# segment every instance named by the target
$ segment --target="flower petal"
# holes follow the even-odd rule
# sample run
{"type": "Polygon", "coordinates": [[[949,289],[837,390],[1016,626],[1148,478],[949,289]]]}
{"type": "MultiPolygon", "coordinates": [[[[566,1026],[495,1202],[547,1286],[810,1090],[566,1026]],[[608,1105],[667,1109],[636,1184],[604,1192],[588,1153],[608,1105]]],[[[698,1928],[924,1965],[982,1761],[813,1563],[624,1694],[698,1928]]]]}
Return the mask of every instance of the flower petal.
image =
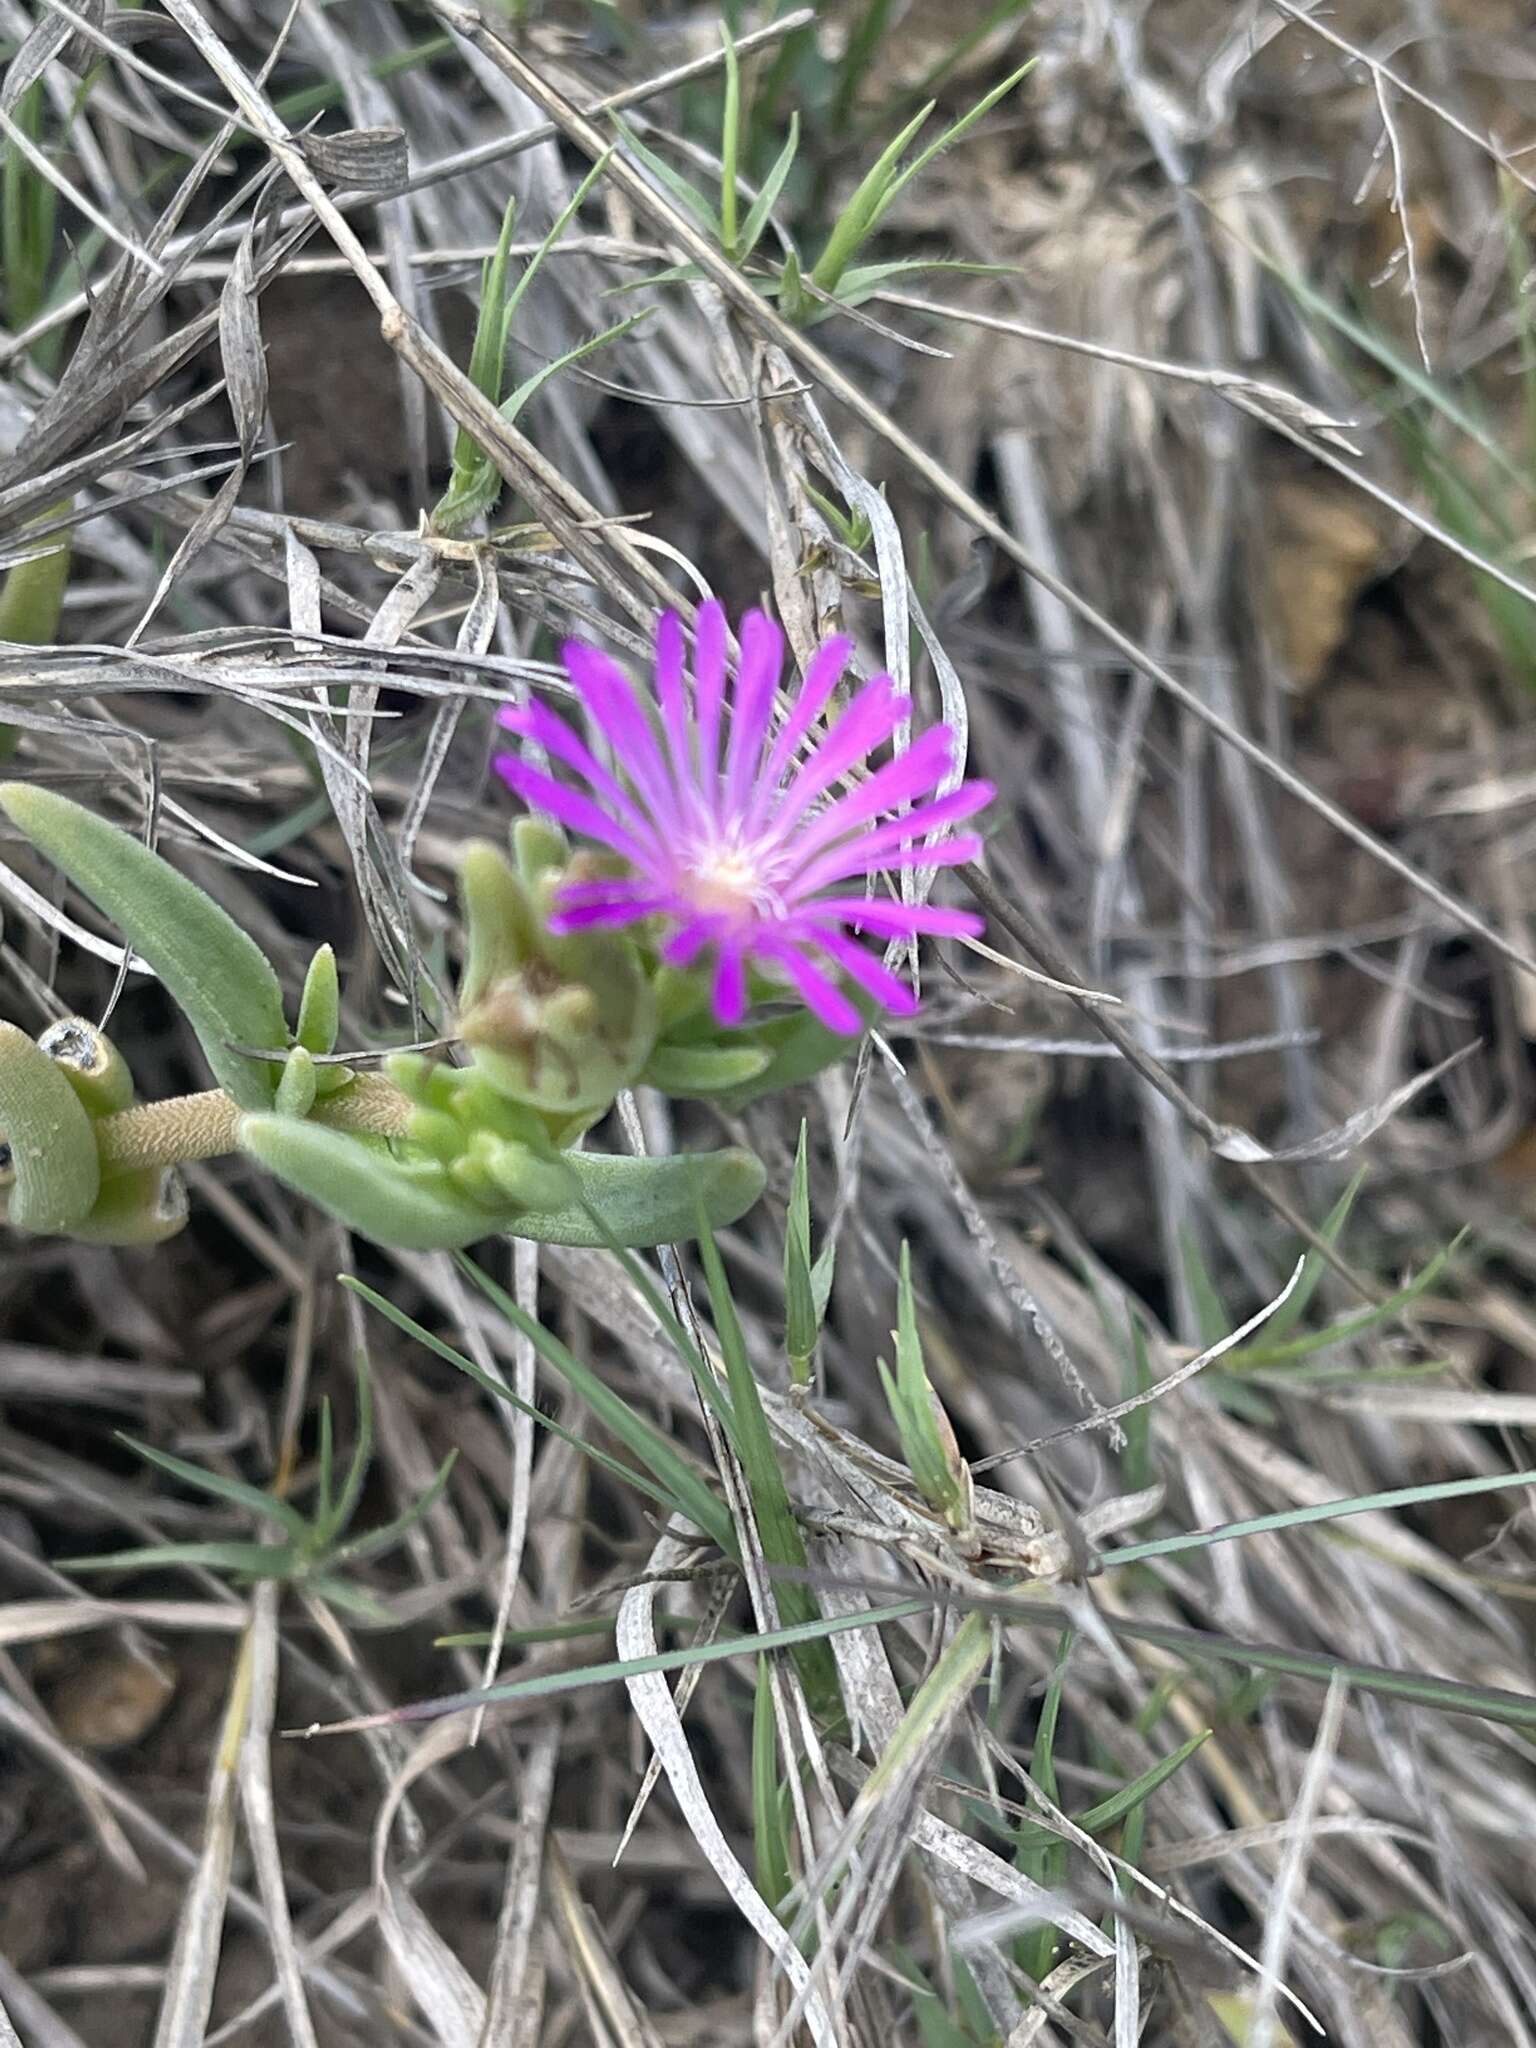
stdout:
{"type": "Polygon", "coordinates": [[[758,832],[803,740],[834,691],[853,653],[853,640],[847,635],[836,635],[824,642],[812,659],[790,711],[776,737],[743,824],[748,835],[758,832]]]}
{"type": "Polygon", "coordinates": [[[743,818],[769,734],[772,706],[784,660],[784,638],[778,627],[759,609],[748,612],[741,629],[741,655],[733,697],[722,812],[726,818],[743,818]]]}
{"type": "Polygon", "coordinates": [[[814,933],[814,944],[890,1013],[909,1017],[919,1009],[918,999],[910,987],[887,968],[866,949],[834,929],[817,927],[814,933]]]}
{"type": "Polygon", "coordinates": [[[683,923],[662,948],[661,958],[665,964],[684,969],[693,963],[700,952],[718,936],[719,922],[717,918],[695,917],[683,923]]]}
{"type": "Polygon", "coordinates": [[[556,937],[595,927],[613,928],[643,921],[649,917],[666,913],[676,902],[670,895],[656,894],[649,898],[617,899],[578,905],[562,903],[549,915],[548,928],[556,937]]]}
{"type": "Polygon", "coordinates": [[[497,716],[503,728],[544,748],[547,753],[571,767],[620,816],[641,844],[654,843],[653,827],[610,772],[594,756],[581,738],[562,717],[535,700],[522,707],[504,706],[497,716]]]}
{"type": "Polygon", "coordinates": [[[768,838],[780,846],[792,837],[816,798],[885,740],[910,713],[911,699],[897,693],[889,676],[876,675],[858,693],[820,743],[796,773],[774,808],[768,838]]]}
{"type": "Polygon", "coordinates": [[[514,754],[496,756],[493,766],[511,788],[532,808],[543,812],[578,833],[606,845],[642,871],[652,866],[654,857],[626,829],[595,801],[563,785],[514,754]]]}
{"type": "Polygon", "coordinates": [[[985,920],[976,912],[927,904],[908,904],[884,898],[841,897],[818,897],[806,907],[818,917],[830,917],[854,930],[864,930],[879,936],[899,938],[914,934],[941,936],[978,936],[985,928],[985,920]]]}
{"type": "Polygon", "coordinates": [[[745,1015],[747,1006],[747,989],[743,948],[739,941],[727,941],[720,946],[712,990],[712,1004],[717,1021],[728,1026],[739,1024],[745,1015]]]}
{"type": "Polygon", "coordinates": [[[933,834],[985,807],[994,793],[990,784],[975,781],[829,848],[796,872],[784,891],[793,900],[803,900],[835,881],[888,868],[952,865],[975,858],[981,849],[978,835],[966,834],[961,841],[931,838],[933,834]]]}
{"type": "Polygon", "coordinates": [[[582,700],[611,745],[648,813],[655,819],[665,840],[668,820],[676,816],[675,797],[650,720],[646,716],[625,673],[603,652],[582,642],[570,640],[562,647],[562,660],[582,700]]]}
{"type": "Polygon", "coordinates": [[[928,729],[908,748],[838,800],[808,820],[791,844],[798,864],[879,814],[891,812],[934,787],[948,770],[952,756],[952,738],[947,725],[928,729]]]}
{"type": "Polygon", "coordinates": [[[760,956],[769,959],[782,968],[809,1009],[832,1032],[850,1036],[862,1033],[864,1025],[857,1009],[847,997],[810,959],[801,947],[786,939],[761,939],[754,949],[760,956]]]}
{"type": "Polygon", "coordinates": [[[696,627],[695,656],[695,719],[698,750],[697,783],[710,817],[718,817],[719,728],[725,681],[726,620],[723,607],[713,599],[700,607],[696,627]]]}
{"type": "Polygon", "coordinates": [[[665,751],[675,793],[689,815],[701,815],[684,676],[686,652],[679,614],[668,611],[658,621],[655,644],[655,678],[665,737],[665,751]]]}

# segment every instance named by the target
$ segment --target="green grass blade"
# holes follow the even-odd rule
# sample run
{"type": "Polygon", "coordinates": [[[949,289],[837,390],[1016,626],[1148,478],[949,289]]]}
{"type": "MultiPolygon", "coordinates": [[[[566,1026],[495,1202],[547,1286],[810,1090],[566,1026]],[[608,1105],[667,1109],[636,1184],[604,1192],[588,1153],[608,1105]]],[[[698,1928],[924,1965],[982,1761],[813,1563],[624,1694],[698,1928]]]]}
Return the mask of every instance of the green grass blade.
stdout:
{"type": "Polygon", "coordinates": [[[792,113],[786,140],[749,210],[741,230],[738,260],[744,261],[756,248],[779,200],[798,152],[800,135],[798,112],[792,113]]]}
{"type": "Polygon", "coordinates": [[[734,1527],[727,1509],[662,1432],[631,1408],[607,1383],[471,1261],[461,1256],[458,1262],[461,1269],[520,1333],[533,1343],[543,1361],[575,1391],[602,1424],[649,1471],[677,1506],[730,1557],[738,1556],[734,1527]]]}
{"type": "Polygon", "coordinates": [[[681,1505],[643,1470],[636,1468],[583,1439],[484,1371],[481,1367],[354,1276],[344,1275],[341,1282],[397,1327],[456,1368],[497,1399],[514,1408],[606,1470],[622,1484],[634,1487],[669,1515],[681,1505]]]}
{"type": "Polygon", "coordinates": [[[1536,1469],[1509,1474],[1482,1475],[1460,1480],[1429,1483],[1279,1511],[1210,1529],[1135,1543],[1101,1554],[1097,1562],[1106,1569],[1136,1563],[1152,1557],[1172,1555],[1248,1536],[1336,1520],[1363,1513],[1384,1511],[1536,1484],[1536,1469]]]}
{"type": "Polygon", "coordinates": [[[753,1827],[756,1887],[772,1909],[777,1910],[794,1882],[785,1824],[769,1660],[765,1657],[758,1660],[751,1752],[753,1827]]]}
{"type": "Polygon", "coordinates": [[[888,145],[859,184],[832,229],[826,244],[810,273],[811,281],[822,291],[834,295],[841,277],[888,203],[887,194],[903,152],[932,112],[932,102],[925,104],[888,145]]]}
{"type": "Polygon", "coordinates": [[[247,1509],[260,1518],[274,1520],[300,1540],[309,1534],[309,1525],[301,1514],[287,1502],[232,1476],[214,1472],[151,1446],[123,1432],[116,1432],[118,1440],[146,1462],[194,1489],[247,1509]]]}
{"type": "Polygon", "coordinates": [[[172,1565],[211,1567],[251,1577],[285,1578],[291,1575],[297,1563],[293,1546],[231,1541],[227,1542],[212,1541],[151,1545],[110,1554],[56,1560],[57,1569],[72,1572],[144,1568],[172,1565]]]}
{"type": "MultiPolygon", "coordinates": [[[[803,1538],[791,1506],[725,1272],[712,1237],[706,1232],[699,1241],[715,1325],[726,1367],[733,1417],[732,1444],[745,1476],[761,1546],[769,1566],[804,1575],[809,1564],[803,1538]]],[[[794,1658],[812,1711],[824,1720],[841,1718],[842,1702],[835,1661],[826,1643],[808,1642],[794,1658]]],[[[775,1581],[774,1592],[782,1617],[790,1623],[813,1620],[821,1613],[814,1591],[804,1577],[785,1576],[775,1581]]]]}
{"type": "Polygon", "coordinates": [[[877,221],[906,187],[942,153],[963,139],[1034,67],[1035,61],[1032,57],[996,85],[937,139],[922,150],[908,165],[901,169],[888,188],[876,216],[877,221]]]}
{"type": "Polygon", "coordinates": [[[531,1698],[547,1698],[600,1685],[619,1683],[650,1673],[670,1673],[699,1664],[722,1662],[798,1646],[863,1627],[881,1626],[930,1611],[931,1601],[904,1599],[854,1613],[652,1654],[640,1658],[611,1661],[577,1669],[550,1672],[485,1688],[478,1688],[391,1710],[361,1725],[376,1725],[431,1720],[461,1709],[531,1698]]]}

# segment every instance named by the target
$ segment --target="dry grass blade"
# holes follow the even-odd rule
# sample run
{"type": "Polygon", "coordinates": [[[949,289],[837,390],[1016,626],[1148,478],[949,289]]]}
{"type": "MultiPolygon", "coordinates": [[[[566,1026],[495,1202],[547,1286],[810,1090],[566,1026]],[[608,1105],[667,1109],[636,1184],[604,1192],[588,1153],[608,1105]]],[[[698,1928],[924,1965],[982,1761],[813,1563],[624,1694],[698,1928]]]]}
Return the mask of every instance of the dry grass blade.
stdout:
{"type": "MultiPolygon", "coordinates": [[[[665,1677],[652,1671],[628,1677],[625,1683],[636,1714],[661,1765],[695,1842],[735,1906],[772,1954],[798,1999],[804,1999],[805,2023],[819,2048],[836,2042],[836,2025],[819,1992],[813,1990],[806,1964],[788,1930],[768,1906],[725,1837],[707,1793],[665,1677]]],[[[620,1608],[616,1628],[616,1652],[623,1661],[656,1655],[657,1648],[654,1624],[655,1580],[627,1591],[620,1608]]],[[[686,1558],[689,1547],[667,1534],[659,1540],[647,1564],[650,1574],[664,1573],[686,1558]]]]}
{"type": "Polygon", "coordinates": [[[204,1810],[202,1848],[183,1900],[154,2034],[154,2048],[200,2048],[206,2037],[220,1958],[236,1835],[241,1753],[252,1705],[253,1653],[247,1638],[236,1656],[218,1744],[213,1757],[204,1810]]]}

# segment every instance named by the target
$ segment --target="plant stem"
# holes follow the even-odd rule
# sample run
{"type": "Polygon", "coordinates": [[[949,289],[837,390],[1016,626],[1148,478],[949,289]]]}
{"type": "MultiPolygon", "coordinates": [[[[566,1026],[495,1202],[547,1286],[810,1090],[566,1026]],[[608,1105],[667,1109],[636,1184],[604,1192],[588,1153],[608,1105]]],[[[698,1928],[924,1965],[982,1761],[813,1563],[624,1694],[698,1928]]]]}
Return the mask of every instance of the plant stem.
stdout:
{"type": "MultiPolygon", "coordinates": [[[[242,1110],[222,1089],[135,1106],[96,1121],[96,1132],[102,1167],[115,1172],[134,1168],[170,1166],[218,1156],[236,1149],[242,1110]]],[[[415,1105],[383,1076],[358,1075],[347,1088],[316,1104],[309,1119],[329,1128],[376,1136],[403,1136],[415,1105]]]]}

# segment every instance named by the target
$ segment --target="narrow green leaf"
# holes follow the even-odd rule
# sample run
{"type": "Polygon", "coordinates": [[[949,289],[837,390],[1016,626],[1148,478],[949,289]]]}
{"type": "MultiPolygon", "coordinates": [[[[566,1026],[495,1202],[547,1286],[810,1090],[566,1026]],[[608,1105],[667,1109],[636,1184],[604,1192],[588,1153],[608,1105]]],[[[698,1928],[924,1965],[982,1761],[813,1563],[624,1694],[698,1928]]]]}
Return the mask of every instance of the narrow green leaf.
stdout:
{"type": "MultiPolygon", "coordinates": [[[[759,1540],[768,1565],[803,1575],[809,1566],[803,1539],[792,1508],[725,1271],[712,1237],[705,1231],[698,1239],[715,1326],[726,1368],[733,1417],[732,1444],[746,1478],[759,1540]]],[[[795,1660],[811,1708],[822,1720],[840,1719],[843,1707],[834,1657],[826,1644],[810,1643],[797,1652],[795,1660]]],[[[802,1576],[776,1579],[773,1592],[783,1618],[791,1623],[815,1618],[821,1612],[814,1590],[802,1576]]]]}
{"type": "Polygon", "coordinates": [[[794,162],[799,147],[799,114],[792,111],[786,142],[751,206],[742,227],[738,260],[745,261],[755,249],[772,215],[794,162]]]}
{"type": "Polygon", "coordinates": [[[213,1471],[160,1450],[123,1432],[116,1432],[118,1440],[146,1462],[174,1477],[192,1488],[246,1509],[258,1517],[275,1520],[298,1539],[308,1535],[308,1525],[302,1515],[287,1502],[232,1476],[213,1471]]]}
{"type": "Polygon", "coordinates": [[[547,1698],[655,1672],[665,1673],[780,1649],[792,1649],[801,1644],[864,1627],[879,1627],[929,1610],[929,1601],[906,1599],[849,1614],[644,1656],[569,1670],[542,1673],[535,1677],[466,1691],[399,1708],[379,1718],[381,1722],[400,1723],[432,1720],[461,1709],[528,1698],[547,1698]]]}
{"type": "Polygon", "coordinates": [[[1283,1510],[1201,1531],[1189,1532],[1132,1544],[1101,1554],[1098,1562],[1104,1569],[1130,1564],[1155,1556],[1171,1555],[1257,1534],[1332,1521],[1367,1512],[1381,1512],[1494,1491],[1536,1485],[1536,1469],[1507,1474],[1479,1475],[1466,1479],[1435,1482],[1283,1510]]]}
{"type": "Polygon", "coordinates": [[[887,186],[879,208],[878,220],[906,187],[942,153],[957,143],[1009,93],[1013,90],[1034,67],[1035,59],[1030,59],[1006,77],[901,170],[887,186]]]}
{"type": "Polygon", "coordinates": [[[334,1548],[323,1561],[328,1572],[340,1566],[359,1563],[386,1552],[397,1545],[434,1507],[444,1492],[458,1457],[458,1451],[453,1449],[447,1456],[426,1488],[401,1514],[379,1529],[373,1530],[334,1548]]]}
{"type": "Polygon", "coordinates": [[[353,1450],[333,1514],[331,1530],[327,1534],[327,1543],[347,1530],[360,1503],[372,1455],[373,1441],[373,1402],[370,1370],[365,1352],[358,1350],[353,1360],[356,1395],[356,1435],[353,1450]]]}
{"type": "Polygon", "coordinates": [[[634,1487],[670,1514],[682,1505],[645,1473],[575,1434],[533,1404],[526,1402],[504,1383],[492,1377],[477,1364],[352,1275],[342,1275],[342,1282],[392,1323],[481,1386],[488,1393],[530,1419],[614,1476],[621,1485],[634,1487]]]}
{"type": "Polygon", "coordinates": [[[1256,1367],[1270,1367],[1292,1360],[1306,1358],[1319,1350],[1345,1343],[1380,1325],[1429,1289],[1466,1242],[1470,1231],[1463,1230],[1405,1285],[1368,1308],[1342,1318],[1320,1330],[1301,1335],[1281,1344],[1262,1342],[1232,1351],[1220,1360],[1221,1370],[1228,1374],[1256,1367]]]}
{"type": "Polygon", "coordinates": [[[210,1541],[146,1546],[114,1553],[56,1560],[58,1569],[73,1572],[131,1569],[173,1565],[210,1567],[255,1578],[288,1578],[296,1563],[293,1546],[231,1541],[225,1542],[210,1541]]]}
{"type": "Polygon", "coordinates": [[[823,251],[810,272],[811,280],[823,293],[834,294],[845,269],[888,205],[888,195],[903,152],[933,111],[933,102],[926,103],[885,149],[861,181],[834,224],[823,251]]]}
{"type": "MultiPolygon", "coordinates": [[[[1018,277],[1019,266],[950,259],[911,258],[850,267],[844,272],[835,295],[836,306],[859,306],[879,291],[883,285],[900,277],[924,274],[952,274],[1018,277]]],[[[836,308],[824,305],[817,310],[823,318],[836,308]]]]}
{"type": "Polygon", "coordinates": [[[730,1557],[738,1555],[734,1528],[726,1508],[667,1437],[633,1409],[607,1383],[468,1258],[460,1258],[460,1267],[511,1324],[533,1343],[542,1360],[576,1392],[610,1434],[620,1442],[653,1474],[672,1500],[730,1557]]]}
{"type": "MultiPolygon", "coordinates": [[[[1058,1786],[1054,1752],[1074,1632],[1064,1629],[1042,1704],[1031,1753],[1030,1778],[1045,1799],[1058,1803],[1058,1786]]],[[[1047,1831],[1039,1829],[1037,1842],[1020,1839],[1015,1856],[1016,1867],[1047,1890],[1059,1883],[1066,1869],[1065,1845],[1047,1831]]],[[[1034,1982],[1041,1982],[1049,1973],[1057,1952],[1058,1930],[1046,1923],[1028,1930],[1019,1942],[1019,1964],[1034,1982]]]]}
{"type": "Polygon", "coordinates": [[[99,1155],[92,1120],[60,1066],[15,1025],[0,1022],[0,1140],[14,1181],[9,1188],[6,1215],[15,1228],[40,1235],[64,1233],[87,1219],[100,1193],[99,1155]]]}
{"type": "Polygon", "coordinates": [[[613,119],[626,147],[687,210],[717,243],[723,240],[720,218],[709,199],[658,154],[647,146],[627,123],[615,115],[613,119]]]}
{"type": "Polygon", "coordinates": [[[753,1828],[756,1888],[775,1912],[794,1882],[785,1825],[769,1659],[758,1659],[751,1753],[753,1828]]]}
{"type": "Polygon", "coordinates": [[[741,89],[740,68],[734,41],[728,23],[722,19],[720,28],[725,77],[723,98],[720,195],[720,239],[725,253],[734,259],[739,258],[737,184],[739,160],[741,114],[741,89]]]}
{"type": "MultiPolygon", "coordinates": [[[[1089,1835],[1097,1836],[1110,1830],[1137,1810],[1203,1746],[1213,1731],[1204,1728],[1121,1788],[1074,1818],[1076,1826],[1089,1835]]],[[[1050,1830],[1034,1822],[1022,1822],[1016,1831],[1015,1840],[1021,1848],[1061,1842],[1050,1830]]]]}
{"type": "Polygon", "coordinates": [[[229,1051],[232,1042],[273,1049],[286,1046],[288,1035],[278,978],[258,947],[209,896],[134,837],[67,798],[31,784],[0,784],[0,808],[111,920],[162,981],[191,1023],[217,1081],[242,1108],[270,1106],[276,1082],[271,1067],[229,1051]]]}
{"type": "Polygon", "coordinates": [[[322,1395],[320,1407],[317,1460],[317,1500],[313,1528],[318,1540],[327,1544],[338,1534],[342,1526],[334,1511],[334,1419],[329,1395],[322,1395]]]}
{"type": "Polygon", "coordinates": [[[648,308],[597,333],[541,367],[511,392],[499,410],[509,422],[514,422],[526,404],[549,379],[570,366],[583,360],[610,342],[630,331],[648,317],[651,309],[648,308]]]}
{"type": "Polygon", "coordinates": [[[801,1120],[786,1225],[784,1271],[786,1306],[785,1348],[795,1383],[807,1384],[819,1334],[820,1322],[812,1279],[806,1122],[801,1120]]]}
{"type": "MultiPolygon", "coordinates": [[[[1303,1259],[1301,1274],[1280,1307],[1269,1317],[1263,1328],[1266,1348],[1279,1342],[1297,1325],[1312,1299],[1327,1267],[1327,1262],[1319,1250],[1309,1247],[1303,1259]]],[[[1318,1231],[1319,1238],[1330,1247],[1336,1247],[1366,1176],[1366,1168],[1357,1171],[1318,1231]]]]}
{"type": "Polygon", "coordinates": [[[313,1596],[363,1622],[378,1626],[393,1625],[393,1619],[387,1607],[365,1588],[322,1572],[304,1575],[306,1587],[313,1596]]]}
{"type": "Polygon", "coordinates": [[[924,1756],[930,1744],[984,1676],[992,1651],[991,1624],[978,1613],[967,1614],[939,1659],[914,1693],[895,1732],[859,1792],[856,1807],[866,1812],[876,1807],[892,1783],[924,1756]]]}

